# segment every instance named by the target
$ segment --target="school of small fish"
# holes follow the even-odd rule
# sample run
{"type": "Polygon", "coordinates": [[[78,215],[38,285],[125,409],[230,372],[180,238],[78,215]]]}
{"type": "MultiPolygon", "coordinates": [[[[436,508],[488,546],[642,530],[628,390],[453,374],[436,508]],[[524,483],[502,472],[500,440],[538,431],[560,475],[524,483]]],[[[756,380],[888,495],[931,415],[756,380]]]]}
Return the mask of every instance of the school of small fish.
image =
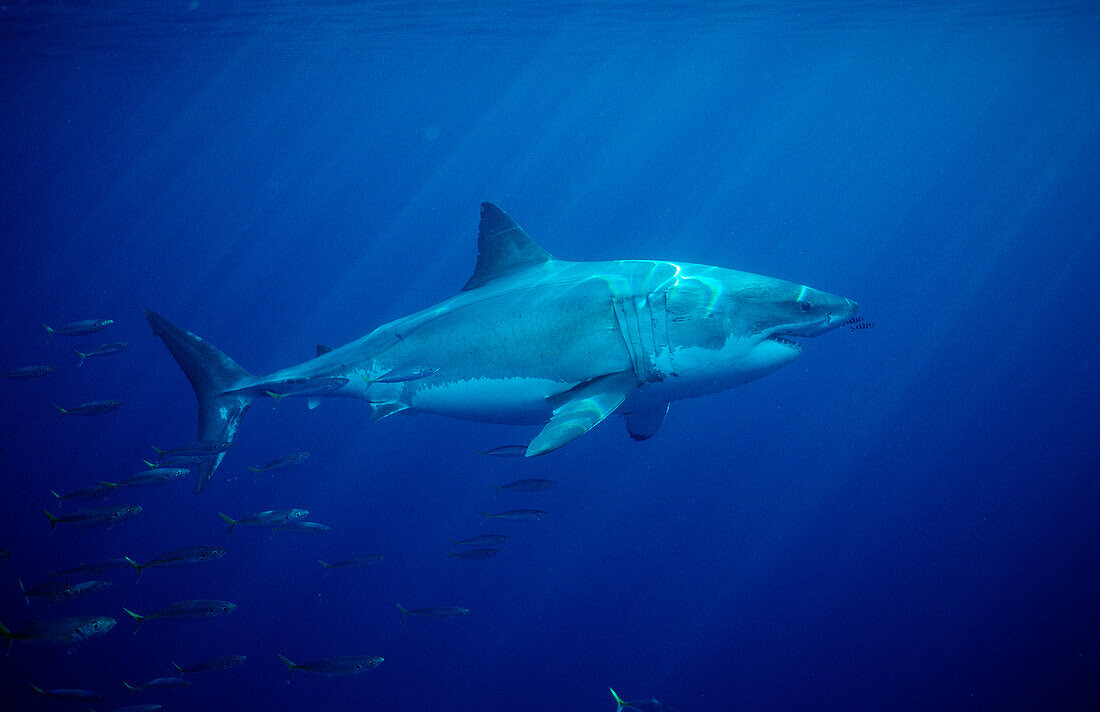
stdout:
{"type": "MultiPolygon", "coordinates": [[[[112,529],[143,513],[139,504],[98,505],[63,511],[65,502],[90,502],[107,499],[117,491],[169,485],[189,477],[192,467],[228,452],[229,443],[200,441],[153,449],[155,454],[144,461],[145,468],[115,482],[100,481],[68,492],[48,491],[54,507],[42,509],[52,533],[56,527],[96,527],[112,529]]],[[[218,561],[229,552],[225,547],[193,546],[174,549],[141,562],[130,556],[78,564],[61,571],[45,571],[49,578],[35,585],[16,579],[27,606],[62,603],[108,590],[114,582],[105,577],[131,570],[139,582],[147,569],[178,567],[218,561]]],[[[14,643],[63,648],[69,651],[112,632],[119,621],[109,615],[40,619],[10,628],[0,621],[0,635],[10,655],[14,643]]],[[[154,609],[121,608],[134,623],[134,635],[148,620],[199,620],[230,615],[238,608],[233,602],[211,599],[173,601],[154,609]]],[[[310,511],[300,508],[285,508],[232,516],[218,511],[230,535],[239,526],[278,531],[321,533],[332,531],[327,525],[307,520],[310,511]]],[[[130,691],[182,689],[194,683],[184,676],[226,670],[245,662],[246,655],[235,654],[216,657],[183,666],[168,659],[174,674],[142,681],[130,679],[119,682],[130,691]]],[[[378,667],[385,658],[373,655],[344,655],[297,663],[277,651],[270,651],[288,670],[288,683],[297,670],[336,677],[359,674],[378,667]]],[[[447,557],[479,562],[500,555],[511,536],[493,533],[449,540],[453,550],[443,550],[447,557]]],[[[114,325],[111,319],[89,319],[56,327],[44,326],[50,338],[87,336],[114,325]]],[[[103,416],[123,406],[119,400],[103,399],[65,407],[54,405],[60,416],[103,416]]],[[[401,617],[450,618],[468,615],[469,609],[458,606],[433,606],[410,608],[396,604],[401,617]]],[[[318,560],[323,572],[369,567],[385,558],[382,553],[366,553],[339,560],[318,560]]],[[[38,696],[87,702],[104,697],[98,691],[66,688],[49,689],[28,683],[38,696]]],[[[552,480],[529,478],[492,486],[497,494],[541,492],[557,484],[552,480]]],[[[301,465],[310,455],[300,450],[248,468],[254,473],[272,473],[301,465]]],[[[482,513],[483,521],[538,521],[548,514],[543,510],[522,508],[482,513]]],[[[0,373],[0,379],[20,381],[47,377],[58,369],[50,365],[29,365],[0,373]]],[[[115,342],[76,352],[79,368],[88,359],[106,357],[124,352],[129,343],[115,342]]],[[[421,367],[387,373],[374,380],[385,383],[419,379],[435,373],[435,368],[421,367]]],[[[522,455],[526,446],[504,445],[481,453],[489,456],[512,457],[522,455]]],[[[157,703],[118,707],[129,712],[151,712],[162,708],[157,703]]],[[[0,549],[0,565],[14,555],[9,549],[0,549]]],[[[277,399],[293,391],[269,394],[277,399]]],[[[634,704],[617,701],[621,709],[634,704]]],[[[325,389],[345,384],[324,384],[325,389]]]]}

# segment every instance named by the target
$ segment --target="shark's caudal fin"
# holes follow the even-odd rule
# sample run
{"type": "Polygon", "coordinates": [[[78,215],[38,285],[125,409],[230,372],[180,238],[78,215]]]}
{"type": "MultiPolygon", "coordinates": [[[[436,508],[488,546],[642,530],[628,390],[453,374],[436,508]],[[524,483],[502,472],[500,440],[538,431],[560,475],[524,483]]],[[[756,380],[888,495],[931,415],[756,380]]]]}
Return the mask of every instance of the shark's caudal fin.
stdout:
{"type": "MultiPolygon", "coordinates": [[[[242,383],[253,380],[253,376],[219,350],[191,332],[185,331],[153,311],[145,310],[145,316],[153,331],[164,343],[190,381],[199,402],[198,440],[231,443],[243,416],[258,395],[245,390],[237,390],[229,395],[225,392],[240,388],[242,383]]],[[[216,457],[197,466],[198,478],[196,492],[201,492],[224,457],[225,452],[219,452],[216,457]]]]}
{"type": "Polygon", "coordinates": [[[616,712],[620,712],[624,709],[625,703],[617,694],[611,687],[609,689],[617,705],[616,712]]]}

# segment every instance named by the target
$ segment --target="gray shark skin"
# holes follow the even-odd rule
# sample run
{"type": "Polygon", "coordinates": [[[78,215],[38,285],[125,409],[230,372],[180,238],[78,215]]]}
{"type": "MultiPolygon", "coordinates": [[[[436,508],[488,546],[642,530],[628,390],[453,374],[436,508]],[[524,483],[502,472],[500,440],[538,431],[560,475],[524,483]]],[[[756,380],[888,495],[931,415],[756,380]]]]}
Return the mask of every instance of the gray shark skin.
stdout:
{"type": "MultiPolygon", "coordinates": [[[[573,262],[555,259],[497,206],[482,204],[476,271],[456,297],[386,324],[339,349],[318,349],[318,357],[259,378],[249,373],[216,348],[151,311],[145,315],[190,380],[199,400],[198,439],[231,442],[247,409],[258,398],[279,394],[308,397],[311,409],[327,397],[350,397],[368,401],[376,421],[398,412],[424,412],[493,423],[545,424],[525,450],[529,458],[564,446],[620,408],[632,437],[646,440],[658,430],[672,401],[718,392],[761,377],[796,359],[803,347],[794,338],[818,336],[839,326],[856,314],[858,303],[788,281],[711,266],[646,260],[573,262]],[[430,373],[414,380],[383,382],[375,380],[394,371],[430,373]]],[[[199,491],[211,479],[225,452],[199,466],[199,491]]]]}

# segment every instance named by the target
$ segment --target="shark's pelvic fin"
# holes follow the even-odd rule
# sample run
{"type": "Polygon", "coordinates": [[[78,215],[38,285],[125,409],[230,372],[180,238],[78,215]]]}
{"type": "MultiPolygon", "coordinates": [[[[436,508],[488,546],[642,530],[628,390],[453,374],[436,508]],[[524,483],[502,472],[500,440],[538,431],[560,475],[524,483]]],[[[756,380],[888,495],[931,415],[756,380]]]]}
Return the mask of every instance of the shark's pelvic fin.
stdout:
{"type": "Polygon", "coordinates": [[[624,414],[628,431],[631,437],[637,441],[645,440],[656,434],[663,422],[669,407],[668,401],[659,403],[642,406],[624,414]]]}
{"type": "MultiPolygon", "coordinates": [[[[255,380],[253,376],[219,350],[194,334],[180,328],[155,312],[146,309],[145,316],[153,331],[164,343],[188,378],[197,396],[199,407],[198,440],[231,443],[245,413],[259,394],[243,387],[244,382],[255,380]]],[[[196,492],[200,492],[211,478],[225,454],[224,450],[211,460],[197,464],[198,478],[196,492]]]]}
{"type": "Polygon", "coordinates": [[[639,385],[633,370],[602,376],[581,384],[557,398],[563,402],[555,408],[551,419],[529,445],[526,452],[527,457],[537,456],[559,448],[583,434],[599,423],[623,403],[639,385]]]}
{"type": "Polygon", "coordinates": [[[478,240],[478,258],[474,272],[461,291],[467,291],[484,285],[504,275],[555,259],[540,246],[511,218],[497,206],[487,202],[482,204],[478,240]]]}

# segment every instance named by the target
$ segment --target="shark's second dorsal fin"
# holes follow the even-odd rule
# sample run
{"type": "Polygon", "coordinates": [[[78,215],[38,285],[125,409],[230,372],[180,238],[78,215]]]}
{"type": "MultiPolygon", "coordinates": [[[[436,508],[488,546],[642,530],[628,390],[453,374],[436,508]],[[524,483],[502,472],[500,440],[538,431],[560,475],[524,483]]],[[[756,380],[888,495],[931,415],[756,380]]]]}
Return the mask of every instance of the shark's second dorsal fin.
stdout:
{"type": "Polygon", "coordinates": [[[490,203],[482,203],[478,241],[478,258],[474,273],[461,290],[466,291],[479,287],[506,274],[555,259],[534,241],[520,226],[501,209],[490,203]]]}

